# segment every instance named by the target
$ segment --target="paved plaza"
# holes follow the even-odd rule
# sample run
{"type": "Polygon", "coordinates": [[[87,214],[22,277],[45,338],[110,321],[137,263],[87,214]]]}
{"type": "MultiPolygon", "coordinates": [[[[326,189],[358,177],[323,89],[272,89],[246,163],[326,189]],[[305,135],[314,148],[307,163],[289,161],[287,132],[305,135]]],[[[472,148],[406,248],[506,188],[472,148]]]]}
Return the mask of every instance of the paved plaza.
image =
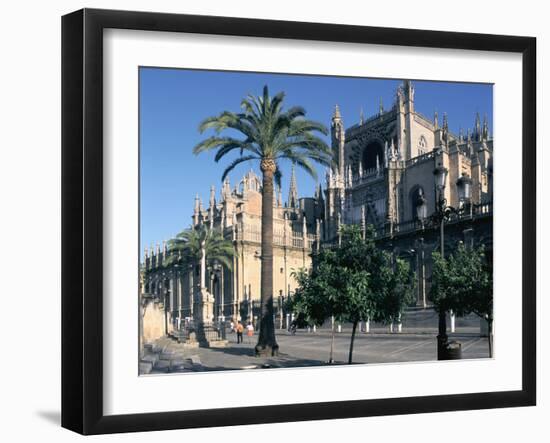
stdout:
{"type": "MultiPolygon", "coordinates": [[[[140,372],[153,374],[164,373],[250,369],[273,367],[293,367],[326,365],[329,358],[331,336],[329,328],[322,328],[315,331],[299,330],[293,335],[285,330],[277,330],[277,340],[280,347],[280,356],[270,358],[259,358],[254,356],[254,347],[258,337],[244,337],[244,343],[237,344],[235,334],[227,333],[228,343],[226,347],[214,348],[189,347],[166,337],[158,340],[153,344],[147,346],[145,358],[140,366],[140,372]]],[[[389,333],[386,328],[373,328],[369,333],[361,332],[356,333],[353,357],[354,363],[420,362],[436,360],[436,332],[430,329],[416,328],[403,328],[402,332],[389,333]]],[[[449,333],[449,340],[462,343],[462,359],[488,358],[488,339],[479,335],[479,327],[464,326],[456,328],[456,333],[449,333]]],[[[335,334],[334,347],[334,358],[337,364],[347,363],[351,332],[351,327],[344,327],[341,332],[335,334]]]]}

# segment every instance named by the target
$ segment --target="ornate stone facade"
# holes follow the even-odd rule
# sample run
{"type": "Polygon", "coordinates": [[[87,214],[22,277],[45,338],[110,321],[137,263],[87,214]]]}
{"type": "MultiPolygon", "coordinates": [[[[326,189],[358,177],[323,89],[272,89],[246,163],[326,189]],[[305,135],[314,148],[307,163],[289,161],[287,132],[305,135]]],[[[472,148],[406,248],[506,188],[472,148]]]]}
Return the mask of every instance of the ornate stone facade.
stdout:
{"type": "MultiPolygon", "coordinates": [[[[195,202],[192,226],[204,224],[223,233],[224,237],[234,245],[233,265],[231,269],[221,265],[209,266],[206,273],[207,288],[214,301],[213,320],[234,318],[244,320],[254,320],[259,315],[261,238],[261,179],[251,170],[232,189],[229,179],[224,182],[219,201],[216,201],[215,187],[211,188],[209,206],[205,209],[197,195],[195,202]]],[[[311,251],[319,240],[318,222],[323,211],[324,202],[319,192],[315,198],[298,198],[296,178],[293,170],[287,204],[283,205],[280,187],[274,199],[274,299],[278,310],[287,295],[295,290],[297,284],[292,274],[294,270],[311,266],[311,251]]],[[[166,259],[169,253],[164,243],[162,251],[159,244],[153,252],[146,248],[144,269],[150,271],[143,283],[143,292],[166,300],[169,316],[169,329],[178,327],[184,319],[194,318],[194,312],[200,305],[200,268],[196,262],[184,270],[177,267],[162,269],[158,266],[166,259]]]]}

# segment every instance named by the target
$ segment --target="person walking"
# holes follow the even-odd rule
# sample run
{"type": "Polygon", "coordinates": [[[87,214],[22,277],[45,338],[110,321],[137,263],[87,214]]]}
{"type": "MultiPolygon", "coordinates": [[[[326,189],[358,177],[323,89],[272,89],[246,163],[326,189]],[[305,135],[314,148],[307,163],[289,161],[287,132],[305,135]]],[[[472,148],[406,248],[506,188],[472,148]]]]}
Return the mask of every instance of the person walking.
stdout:
{"type": "Polygon", "coordinates": [[[236,327],[237,337],[237,342],[238,344],[243,342],[243,332],[244,328],[241,322],[239,320],[236,327]]]}
{"type": "Polygon", "coordinates": [[[247,329],[247,342],[250,343],[252,342],[252,338],[254,334],[254,327],[251,322],[249,322],[246,329],[247,329]]]}

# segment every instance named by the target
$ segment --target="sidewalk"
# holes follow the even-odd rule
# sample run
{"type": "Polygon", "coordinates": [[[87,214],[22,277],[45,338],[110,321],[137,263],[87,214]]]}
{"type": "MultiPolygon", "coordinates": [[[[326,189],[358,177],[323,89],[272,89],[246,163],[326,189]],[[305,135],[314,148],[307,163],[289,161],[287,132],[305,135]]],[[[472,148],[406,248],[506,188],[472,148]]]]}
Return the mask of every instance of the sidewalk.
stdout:
{"type": "Polygon", "coordinates": [[[165,337],[158,340],[154,343],[151,350],[146,350],[146,354],[140,365],[140,374],[153,374],[183,372],[195,372],[229,370],[258,369],[262,368],[318,366],[326,364],[325,360],[305,359],[282,353],[277,357],[255,357],[254,352],[257,336],[253,337],[252,341],[237,344],[234,335],[229,334],[228,338],[230,341],[227,347],[221,348],[189,348],[170,339],[165,337]],[[152,362],[149,369],[142,362],[152,362]]]}
{"type": "MultiPolygon", "coordinates": [[[[227,334],[228,346],[220,348],[212,348],[190,347],[165,337],[146,347],[146,353],[140,364],[140,374],[151,374],[253,369],[314,366],[326,365],[329,357],[331,337],[330,329],[318,329],[316,333],[298,330],[295,336],[284,330],[276,330],[277,340],[280,347],[280,355],[276,357],[255,357],[254,350],[258,335],[237,345],[235,334],[227,334]]],[[[386,332],[357,333],[354,348],[354,363],[379,363],[423,361],[436,361],[436,332],[419,328],[416,333],[407,332],[390,334],[386,332]]],[[[479,331],[473,332],[466,328],[461,328],[457,333],[449,334],[449,339],[461,342],[463,346],[463,359],[480,358],[488,358],[487,338],[479,336],[479,331]]],[[[338,364],[346,364],[350,338],[350,330],[346,328],[340,333],[335,333],[334,350],[334,358],[338,364]]]]}

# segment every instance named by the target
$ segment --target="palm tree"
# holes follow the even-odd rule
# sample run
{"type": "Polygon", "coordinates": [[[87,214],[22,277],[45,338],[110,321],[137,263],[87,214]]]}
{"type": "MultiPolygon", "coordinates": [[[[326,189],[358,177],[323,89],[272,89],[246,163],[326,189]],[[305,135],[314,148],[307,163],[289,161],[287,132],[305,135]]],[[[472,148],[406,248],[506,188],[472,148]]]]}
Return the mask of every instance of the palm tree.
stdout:
{"type": "Polygon", "coordinates": [[[195,229],[187,229],[177,234],[174,238],[169,241],[168,246],[170,253],[169,257],[164,265],[167,267],[174,264],[189,264],[200,260],[201,266],[201,289],[205,289],[205,278],[206,262],[213,263],[218,262],[230,269],[232,266],[232,259],[234,252],[232,242],[225,239],[221,233],[217,231],[209,229],[204,225],[200,225],[195,229]]]}
{"type": "MultiPolygon", "coordinates": [[[[208,228],[204,225],[200,225],[195,228],[189,228],[177,234],[174,238],[169,241],[168,246],[169,255],[167,260],[163,264],[164,269],[176,265],[184,267],[188,265],[193,265],[200,260],[200,280],[201,302],[208,300],[208,294],[206,286],[206,263],[214,264],[221,263],[231,270],[234,251],[232,242],[224,239],[223,235],[219,232],[208,228]]],[[[210,322],[212,312],[200,310],[199,311],[199,332],[204,339],[204,322],[210,322]]],[[[190,298],[193,300],[193,291],[191,290],[190,298]]]]}
{"type": "Polygon", "coordinates": [[[325,165],[330,165],[332,157],[330,148],[315,132],[327,135],[328,129],[322,124],[305,118],[306,110],[298,105],[283,111],[283,102],[285,95],[282,91],[271,98],[266,84],[262,96],[249,95],[241,101],[242,112],[237,113],[226,111],[217,116],[207,118],[199,125],[200,133],[213,128],[216,134],[207,138],[194,147],[195,154],[216,149],[215,161],[217,162],[231,152],[237,151],[238,155],[223,172],[222,181],[239,164],[249,161],[258,161],[263,176],[262,193],[261,264],[261,313],[259,338],[255,349],[256,355],[277,355],[278,351],[273,320],[273,181],[280,185],[281,173],[279,166],[280,160],[288,160],[302,168],[315,178],[316,172],[309,160],[313,160],[325,165]],[[240,133],[239,138],[219,135],[224,130],[240,133]]]}

